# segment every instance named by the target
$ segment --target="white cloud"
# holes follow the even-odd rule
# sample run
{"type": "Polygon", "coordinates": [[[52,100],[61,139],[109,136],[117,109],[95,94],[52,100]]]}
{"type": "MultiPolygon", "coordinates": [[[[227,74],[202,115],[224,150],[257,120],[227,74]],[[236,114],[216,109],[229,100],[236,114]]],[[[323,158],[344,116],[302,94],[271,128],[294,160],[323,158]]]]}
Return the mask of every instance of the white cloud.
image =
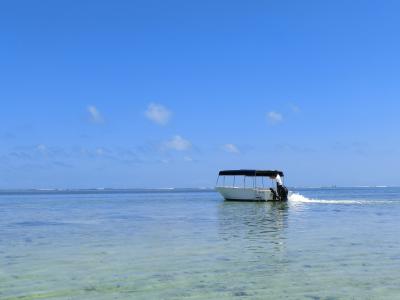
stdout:
{"type": "Polygon", "coordinates": [[[168,148],[173,149],[179,151],[184,151],[190,149],[192,145],[191,146],[191,142],[185,139],[178,135],[175,135],[172,139],[166,142],[165,145],[168,148]]]}
{"type": "Polygon", "coordinates": [[[279,113],[274,111],[271,111],[267,113],[267,118],[270,123],[275,124],[279,123],[280,122],[284,119],[283,118],[282,114],[279,113]]]}
{"type": "Polygon", "coordinates": [[[42,144],[40,144],[36,146],[36,151],[37,149],[40,153],[45,154],[47,153],[47,149],[46,145],[42,144]]]}
{"type": "Polygon", "coordinates": [[[224,152],[225,151],[230,153],[239,154],[240,152],[240,151],[236,145],[232,144],[227,144],[223,145],[224,152]]]}
{"type": "Polygon", "coordinates": [[[192,162],[193,160],[193,158],[189,156],[184,156],[184,161],[188,162],[192,162]]]}
{"type": "Polygon", "coordinates": [[[172,114],[170,110],[169,110],[165,107],[161,105],[153,103],[150,103],[145,113],[146,117],[152,121],[160,125],[166,125],[169,121],[171,117],[172,114]]]}
{"type": "Polygon", "coordinates": [[[101,156],[105,154],[105,150],[102,148],[97,148],[96,150],[96,154],[99,156],[101,156]]]}
{"type": "Polygon", "coordinates": [[[104,120],[101,114],[97,108],[95,106],[91,105],[87,107],[87,110],[90,116],[90,120],[94,123],[103,123],[104,121],[104,120]]]}

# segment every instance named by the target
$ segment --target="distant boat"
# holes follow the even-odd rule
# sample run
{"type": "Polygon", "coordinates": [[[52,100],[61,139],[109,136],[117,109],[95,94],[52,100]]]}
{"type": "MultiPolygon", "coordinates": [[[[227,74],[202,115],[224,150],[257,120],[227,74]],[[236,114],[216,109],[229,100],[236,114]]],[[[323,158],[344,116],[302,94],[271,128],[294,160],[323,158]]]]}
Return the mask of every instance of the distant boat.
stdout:
{"type": "Polygon", "coordinates": [[[282,180],[284,176],[283,171],[273,170],[252,170],[243,169],[239,170],[224,170],[219,172],[215,189],[222,195],[225,200],[248,201],[286,201],[288,197],[288,190],[283,184],[282,180]],[[272,186],[268,184],[271,180],[274,185],[272,186]]]}

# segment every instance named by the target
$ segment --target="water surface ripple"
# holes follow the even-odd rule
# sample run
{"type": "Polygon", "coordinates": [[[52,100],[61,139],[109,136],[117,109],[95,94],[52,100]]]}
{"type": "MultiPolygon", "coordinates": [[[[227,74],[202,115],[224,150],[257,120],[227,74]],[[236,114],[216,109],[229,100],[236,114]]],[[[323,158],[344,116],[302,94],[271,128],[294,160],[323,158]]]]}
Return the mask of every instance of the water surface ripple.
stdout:
{"type": "Polygon", "coordinates": [[[214,192],[169,192],[79,193],[0,193],[0,299],[256,299],[400,299],[400,188],[351,188],[313,189],[297,189],[288,203],[259,203],[225,202],[214,192]]]}

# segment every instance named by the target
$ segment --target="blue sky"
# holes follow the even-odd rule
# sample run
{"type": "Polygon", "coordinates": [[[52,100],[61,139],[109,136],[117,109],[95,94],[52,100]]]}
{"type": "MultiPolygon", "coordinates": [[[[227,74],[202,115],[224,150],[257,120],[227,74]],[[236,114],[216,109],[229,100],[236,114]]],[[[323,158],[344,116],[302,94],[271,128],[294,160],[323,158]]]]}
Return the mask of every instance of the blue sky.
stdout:
{"type": "Polygon", "coordinates": [[[58,1],[16,1],[0,2],[0,188],[181,187],[213,186],[219,169],[242,168],[280,169],[286,172],[288,185],[307,186],[332,185],[400,185],[399,168],[400,54],[400,2],[396,1],[58,1]]]}

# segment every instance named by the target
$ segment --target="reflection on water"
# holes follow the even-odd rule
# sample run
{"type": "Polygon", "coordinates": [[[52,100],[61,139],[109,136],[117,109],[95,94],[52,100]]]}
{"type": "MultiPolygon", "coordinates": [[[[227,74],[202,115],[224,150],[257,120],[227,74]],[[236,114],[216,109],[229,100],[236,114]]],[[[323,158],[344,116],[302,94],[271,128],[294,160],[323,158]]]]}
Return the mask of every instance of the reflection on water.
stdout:
{"type": "Polygon", "coordinates": [[[243,245],[245,249],[256,251],[272,251],[275,253],[283,251],[286,237],[285,232],[288,222],[288,206],[287,202],[281,203],[270,202],[264,203],[229,201],[225,201],[218,206],[218,211],[219,233],[221,239],[228,241],[232,239],[238,239],[243,245]]]}

